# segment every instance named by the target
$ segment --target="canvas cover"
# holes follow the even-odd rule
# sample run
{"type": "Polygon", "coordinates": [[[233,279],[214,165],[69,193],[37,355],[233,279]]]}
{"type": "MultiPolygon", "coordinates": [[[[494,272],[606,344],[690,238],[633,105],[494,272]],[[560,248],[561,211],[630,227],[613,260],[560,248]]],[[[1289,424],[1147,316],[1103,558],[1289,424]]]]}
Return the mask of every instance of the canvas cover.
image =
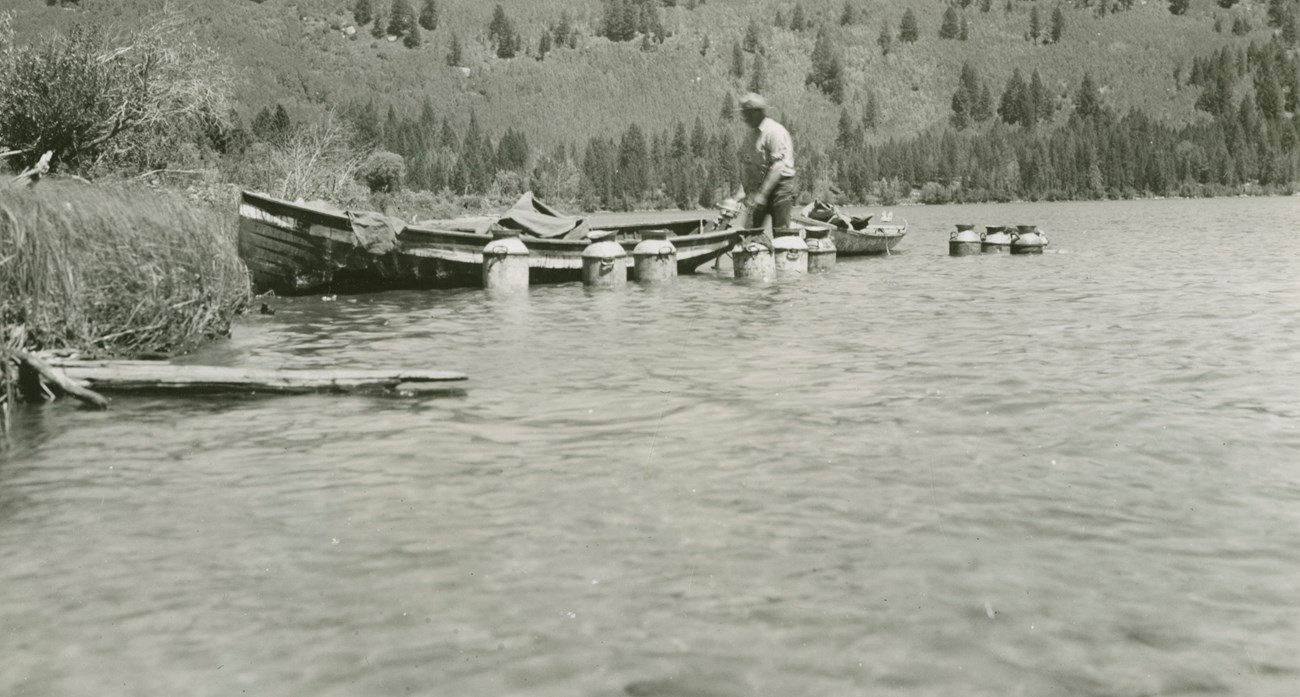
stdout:
{"type": "Polygon", "coordinates": [[[371,254],[382,255],[391,252],[397,248],[397,237],[405,225],[400,219],[373,212],[348,212],[347,216],[350,221],[356,244],[371,254]]]}
{"type": "Polygon", "coordinates": [[[542,238],[571,239],[582,239],[588,234],[588,227],[585,219],[564,215],[536,198],[531,191],[525,193],[505,214],[494,223],[494,227],[518,231],[521,235],[542,238]]]}
{"type": "MultiPolygon", "coordinates": [[[[338,216],[345,216],[350,223],[354,245],[372,254],[381,255],[394,251],[397,247],[397,237],[404,227],[404,221],[377,212],[361,211],[348,211],[321,200],[304,201],[300,199],[295,203],[303,207],[338,216]]],[[[326,228],[321,228],[321,233],[338,240],[338,233],[326,228]]]]}

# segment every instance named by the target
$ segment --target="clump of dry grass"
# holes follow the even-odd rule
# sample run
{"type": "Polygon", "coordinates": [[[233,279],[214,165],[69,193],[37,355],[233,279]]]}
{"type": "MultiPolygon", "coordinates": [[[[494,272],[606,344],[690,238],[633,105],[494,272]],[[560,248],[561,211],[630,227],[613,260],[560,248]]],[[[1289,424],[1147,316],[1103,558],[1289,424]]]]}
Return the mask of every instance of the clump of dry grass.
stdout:
{"type": "Polygon", "coordinates": [[[179,353],[190,350],[206,339],[228,335],[232,319],[249,301],[248,274],[236,254],[234,219],[194,205],[175,195],[142,190],[110,189],[46,181],[27,190],[0,190],[0,331],[11,344],[18,335],[19,349],[74,349],[90,356],[123,356],[149,352],[179,353]]]}

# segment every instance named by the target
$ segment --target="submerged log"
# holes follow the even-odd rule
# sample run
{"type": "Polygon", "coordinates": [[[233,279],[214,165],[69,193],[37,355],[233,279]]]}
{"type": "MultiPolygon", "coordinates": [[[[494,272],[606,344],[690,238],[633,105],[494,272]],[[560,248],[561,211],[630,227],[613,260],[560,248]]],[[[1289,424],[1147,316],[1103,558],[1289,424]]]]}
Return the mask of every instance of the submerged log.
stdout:
{"type": "Polygon", "coordinates": [[[62,393],[70,395],[85,403],[101,409],[107,408],[109,402],[106,398],[82,385],[62,372],[54,369],[42,359],[25,351],[14,351],[20,363],[19,385],[29,401],[45,401],[44,392],[44,383],[52,384],[62,393]]]}
{"type": "Polygon", "coordinates": [[[52,363],[70,378],[102,391],[163,391],[197,393],[247,393],[256,392],[291,393],[373,391],[432,392],[443,386],[443,391],[459,389],[455,384],[467,380],[465,373],[431,370],[292,370],[171,364],[151,361],[84,361],[52,359],[52,363]]]}

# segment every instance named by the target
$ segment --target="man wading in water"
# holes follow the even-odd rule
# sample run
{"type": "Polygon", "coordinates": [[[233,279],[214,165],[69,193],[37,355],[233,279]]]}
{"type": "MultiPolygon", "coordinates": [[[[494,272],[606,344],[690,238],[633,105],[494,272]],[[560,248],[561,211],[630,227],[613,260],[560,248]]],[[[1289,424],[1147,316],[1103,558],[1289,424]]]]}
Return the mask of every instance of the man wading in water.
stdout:
{"type": "Polygon", "coordinates": [[[773,230],[789,227],[791,212],[795,194],[794,179],[795,174],[793,144],[789,133],[785,127],[765,115],[769,105],[761,95],[750,93],[742,98],[739,106],[744,121],[752,130],[743,155],[742,187],[733,195],[736,200],[742,200],[746,191],[751,192],[745,202],[751,207],[750,228],[761,228],[770,215],[773,230]]]}

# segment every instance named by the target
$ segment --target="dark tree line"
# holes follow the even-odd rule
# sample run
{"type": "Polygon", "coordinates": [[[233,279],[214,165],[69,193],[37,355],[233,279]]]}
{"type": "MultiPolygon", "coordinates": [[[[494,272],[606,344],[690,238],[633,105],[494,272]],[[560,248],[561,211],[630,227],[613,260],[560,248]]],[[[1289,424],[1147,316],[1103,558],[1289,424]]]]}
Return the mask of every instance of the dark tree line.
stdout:
{"type": "MultiPolygon", "coordinates": [[[[926,202],[1221,194],[1246,190],[1248,185],[1279,191],[1296,187],[1300,178],[1300,57],[1279,37],[1242,47],[1225,47],[1192,61],[1185,84],[1200,91],[1196,106],[1212,118],[1181,126],[1162,123],[1135,109],[1122,114],[1107,104],[1097,83],[1086,73],[1069,93],[1050,94],[1039,72],[1014,70],[999,93],[972,67],[964,64],[952,100],[950,121],[909,139],[872,142],[868,135],[879,122],[879,101],[869,89],[860,114],[841,107],[835,140],[824,144],[801,139],[798,125],[780,117],[794,135],[803,197],[839,190],[845,202],[888,201],[918,190],[926,202]]],[[[620,133],[604,133],[555,146],[550,152],[533,152],[523,132],[485,133],[475,116],[437,114],[427,101],[416,115],[401,116],[389,106],[382,118],[373,103],[351,105],[345,110],[360,143],[402,155],[410,188],[482,195],[503,185],[533,189],[539,196],[569,198],[586,208],[623,209],[645,205],[710,206],[735,187],[744,129],[733,117],[734,98],[727,92],[715,117],[680,121],[656,132],[634,123],[620,133]]],[[[252,136],[269,142],[284,138],[294,129],[283,107],[263,108],[252,121],[252,136]]],[[[832,83],[809,76],[809,83],[830,94],[832,83]]],[[[752,79],[761,71],[762,52],[755,52],[752,79]]]]}

